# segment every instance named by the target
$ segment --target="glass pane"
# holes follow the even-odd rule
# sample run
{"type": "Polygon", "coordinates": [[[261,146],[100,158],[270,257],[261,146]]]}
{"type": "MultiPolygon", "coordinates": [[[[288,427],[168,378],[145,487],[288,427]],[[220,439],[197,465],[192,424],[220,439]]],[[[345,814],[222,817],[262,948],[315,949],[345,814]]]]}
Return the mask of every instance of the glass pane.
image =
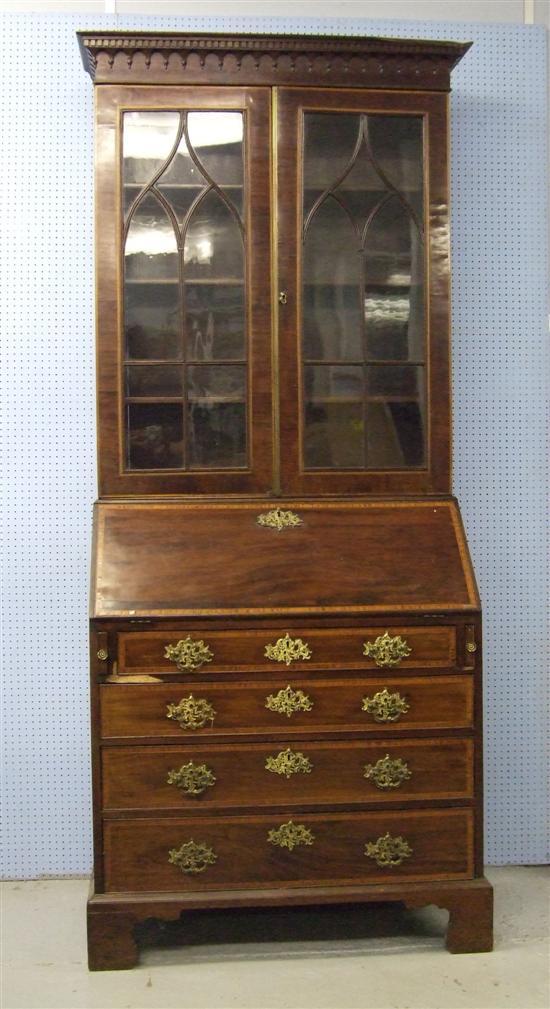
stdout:
{"type": "Polygon", "coordinates": [[[191,468],[237,468],[246,466],[246,409],[244,403],[225,402],[208,404],[191,402],[188,407],[189,464],[191,468]]]}
{"type": "Polygon", "coordinates": [[[304,437],[304,451],[306,468],[364,468],[363,404],[359,402],[353,403],[338,402],[324,404],[306,403],[304,437]]]}
{"type": "Polygon", "coordinates": [[[180,301],[178,284],[157,284],[126,284],[125,289],[125,319],[126,353],[127,359],[173,359],[181,357],[180,301]]]}
{"type": "Polygon", "coordinates": [[[337,366],[319,365],[317,366],[305,366],[304,371],[305,400],[364,400],[363,366],[337,366]]]}
{"type": "Polygon", "coordinates": [[[424,305],[423,286],[424,258],[423,247],[417,227],[409,212],[397,198],[393,197],[388,200],[375,215],[368,230],[365,259],[365,324],[368,354],[370,358],[391,360],[400,359],[424,360],[424,305]]]}
{"type": "Polygon", "coordinates": [[[303,255],[303,343],[304,357],[311,359],[362,359],[361,279],[362,273],[362,259],[355,233],[346,212],[330,197],[315,213],[306,233],[303,255]]]}
{"type": "Polygon", "coordinates": [[[418,400],[423,398],[423,387],[424,371],[423,367],[405,366],[378,366],[367,368],[367,396],[376,396],[405,398],[411,400],[418,400]]]}
{"type": "Polygon", "coordinates": [[[423,187],[423,121],[420,116],[402,115],[385,115],[369,114],[368,119],[368,132],[371,151],[376,164],[387,177],[391,184],[415,203],[415,210],[421,214],[423,187]]]}
{"type": "Polygon", "coordinates": [[[370,469],[387,468],[407,468],[425,465],[425,427],[420,403],[389,400],[385,402],[369,402],[368,407],[367,442],[368,464],[370,469]]]}
{"type": "Polygon", "coordinates": [[[184,135],[182,134],[175,154],[159,180],[160,184],[175,186],[189,186],[195,189],[207,187],[208,183],[203,174],[192,158],[184,135]]]}
{"type": "Polygon", "coordinates": [[[186,280],[200,278],[221,280],[232,279],[243,281],[243,240],[237,221],[220,196],[214,191],[210,191],[191,215],[187,229],[184,248],[184,272],[186,280]]]}
{"type": "Polygon", "coordinates": [[[244,366],[217,366],[189,366],[187,370],[187,395],[190,400],[207,399],[230,401],[243,401],[245,396],[246,370],[244,366]]]}
{"type": "Polygon", "coordinates": [[[133,215],[129,227],[124,250],[125,277],[127,282],[132,281],[136,282],[154,279],[177,282],[178,278],[178,256],[177,243],[173,225],[165,210],[153,195],[147,195],[139,205],[133,215]]]}
{"type": "Polygon", "coordinates": [[[151,469],[180,468],[183,464],[183,417],[181,404],[128,404],[128,468],[133,469],[151,469]]]}
{"type": "Polygon", "coordinates": [[[321,193],[335,185],[350,163],[357,143],[361,124],[359,115],[335,113],[306,113],[304,117],[304,216],[307,214],[321,193]]]}
{"type": "Polygon", "coordinates": [[[131,397],[167,397],[182,396],[182,367],[146,366],[134,366],[126,368],[127,384],[127,395],[131,397]]]}
{"type": "Polygon", "coordinates": [[[192,360],[231,359],[242,360],[246,357],[245,340],[245,322],[244,289],[243,285],[201,285],[189,283],[186,287],[186,302],[187,359],[192,360]]]}
{"type": "Polygon", "coordinates": [[[188,129],[189,139],[199,161],[213,181],[220,186],[243,186],[243,117],[241,112],[189,112],[188,117],[188,129]]]}
{"type": "Polygon", "coordinates": [[[125,112],[123,118],[123,182],[137,184],[142,187],[151,181],[170,155],[176,141],[180,122],[179,112],[141,112],[125,112]]]}

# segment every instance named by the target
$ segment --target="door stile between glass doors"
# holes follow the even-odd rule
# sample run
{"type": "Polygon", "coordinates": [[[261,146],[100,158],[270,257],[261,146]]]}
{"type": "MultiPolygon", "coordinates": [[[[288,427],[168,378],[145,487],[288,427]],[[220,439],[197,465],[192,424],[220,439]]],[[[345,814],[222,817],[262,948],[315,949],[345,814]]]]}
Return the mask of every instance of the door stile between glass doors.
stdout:
{"type": "Polygon", "coordinates": [[[278,179],[279,200],[279,271],[287,302],[280,310],[281,376],[281,438],[288,451],[282,454],[282,485],[285,492],[301,494],[404,494],[449,492],[449,340],[447,144],[444,95],[285,88],[279,90],[278,137],[280,167],[278,179]]]}
{"type": "Polygon", "coordinates": [[[98,90],[97,129],[98,167],[96,185],[100,243],[98,251],[98,377],[101,496],[164,494],[268,493],[271,486],[271,449],[270,172],[264,156],[270,148],[268,88],[229,89],[182,87],[154,88],[105,86],[98,90]]]}

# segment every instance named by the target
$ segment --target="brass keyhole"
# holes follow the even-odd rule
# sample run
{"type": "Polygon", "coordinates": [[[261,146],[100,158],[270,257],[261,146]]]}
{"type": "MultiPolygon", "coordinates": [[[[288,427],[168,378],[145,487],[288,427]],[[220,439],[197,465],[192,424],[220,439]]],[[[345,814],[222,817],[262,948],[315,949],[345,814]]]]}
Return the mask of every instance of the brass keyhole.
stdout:
{"type": "Polygon", "coordinates": [[[279,303],[283,305],[287,305],[287,294],[284,290],[279,293],[279,303]]]}

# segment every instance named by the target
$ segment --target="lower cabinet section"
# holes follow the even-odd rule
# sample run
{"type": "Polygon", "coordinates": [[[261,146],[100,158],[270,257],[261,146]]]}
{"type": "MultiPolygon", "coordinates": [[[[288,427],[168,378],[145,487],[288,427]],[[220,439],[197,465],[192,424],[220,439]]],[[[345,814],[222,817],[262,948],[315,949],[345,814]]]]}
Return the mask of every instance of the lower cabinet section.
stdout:
{"type": "Polygon", "coordinates": [[[394,880],[409,881],[466,879],[473,877],[473,813],[471,809],[447,809],[346,814],[289,814],[180,819],[147,819],[103,820],[106,892],[176,892],[255,887],[276,883],[290,886],[388,882],[394,880]]]}

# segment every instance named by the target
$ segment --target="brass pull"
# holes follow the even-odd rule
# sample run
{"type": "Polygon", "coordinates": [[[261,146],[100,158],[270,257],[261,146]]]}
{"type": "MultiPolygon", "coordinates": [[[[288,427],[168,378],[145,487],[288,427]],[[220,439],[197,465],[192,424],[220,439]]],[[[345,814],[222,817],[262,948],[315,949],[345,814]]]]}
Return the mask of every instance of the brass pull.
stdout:
{"type": "Polygon", "coordinates": [[[287,292],[285,291],[281,291],[280,290],[278,299],[280,304],[285,305],[287,304],[287,292]]]}
{"type": "Polygon", "coordinates": [[[108,651],[104,648],[100,648],[97,652],[97,659],[102,662],[107,660],[108,658],[108,651]]]}
{"type": "Polygon", "coordinates": [[[299,638],[292,639],[288,633],[283,638],[279,638],[275,644],[267,644],[265,647],[265,656],[273,661],[284,662],[288,667],[293,662],[303,660],[309,660],[312,654],[310,647],[299,638]]]}
{"type": "Polygon", "coordinates": [[[191,693],[187,698],[183,698],[176,704],[168,704],[166,718],[176,720],[182,729],[191,729],[193,730],[204,727],[209,720],[212,726],[217,711],[203,698],[194,698],[191,693]]]}
{"type": "Polygon", "coordinates": [[[188,795],[199,795],[215,784],[216,778],[211,770],[206,764],[196,765],[192,761],[183,765],[178,769],[173,769],[169,771],[167,779],[167,784],[174,785],[179,788],[188,795]]]}
{"type": "Polygon", "coordinates": [[[217,856],[212,849],[202,842],[196,843],[191,839],[190,841],[183,843],[179,849],[170,849],[168,857],[169,863],[179,867],[184,874],[196,874],[204,871],[210,865],[214,864],[217,860],[217,856]]]}
{"type": "Polygon", "coordinates": [[[386,631],[384,634],[377,637],[374,642],[364,641],[364,655],[373,658],[377,666],[382,667],[396,667],[401,661],[401,660],[411,654],[412,649],[407,645],[406,641],[399,636],[391,637],[386,631]]]}
{"type": "Polygon", "coordinates": [[[404,860],[412,855],[413,850],[406,840],[404,840],[401,836],[393,837],[387,832],[384,836],[380,837],[374,842],[368,842],[365,846],[364,854],[367,857],[373,858],[378,866],[385,868],[400,865],[404,860]]]}
{"type": "Polygon", "coordinates": [[[299,526],[303,524],[303,520],[295,513],[289,510],[284,510],[277,508],[268,512],[262,513],[257,516],[257,524],[264,527],[273,528],[279,531],[288,528],[299,526]]]}
{"type": "Polygon", "coordinates": [[[265,769],[276,774],[283,775],[288,779],[294,774],[303,773],[310,773],[313,766],[308,758],[303,753],[287,748],[275,756],[268,756],[265,763],[265,769]]]}
{"type": "Polygon", "coordinates": [[[296,847],[302,844],[307,845],[312,845],[315,838],[314,834],[302,824],[295,824],[290,820],[286,823],[282,824],[279,828],[270,830],[267,838],[268,842],[280,847],[292,850],[296,847]]]}
{"type": "Polygon", "coordinates": [[[204,663],[211,662],[214,656],[213,653],[203,640],[195,640],[189,636],[184,639],[179,641],[174,645],[170,644],[165,646],[165,657],[176,663],[178,669],[183,672],[194,671],[202,666],[204,663]]]}
{"type": "Polygon", "coordinates": [[[366,764],[364,767],[364,777],[373,781],[377,788],[384,790],[399,787],[403,782],[411,777],[411,772],[408,767],[407,763],[398,758],[392,759],[387,753],[384,758],[380,758],[375,764],[366,764]]]}
{"type": "Polygon", "coordinates": [[[400,716],[408,711],[410,706],[404,698],[397,692],[391,693],[385,688],[383,690],[376,693],[371,697],[363,697],[362,710],[371,714],[376,722],[393,722],[398,720],[400,716]]]}
{"type": "Polygon", "coordinates": [[[277,694],[273,695],[269,695],[266,699],[265,707],[272,711],[291,717],[292,714],[297,711],[309,711],[313,708],[313,703],[309,697],[300,690],[295,690],[289,685],[284,689],[279,690],[277,694]]]}

